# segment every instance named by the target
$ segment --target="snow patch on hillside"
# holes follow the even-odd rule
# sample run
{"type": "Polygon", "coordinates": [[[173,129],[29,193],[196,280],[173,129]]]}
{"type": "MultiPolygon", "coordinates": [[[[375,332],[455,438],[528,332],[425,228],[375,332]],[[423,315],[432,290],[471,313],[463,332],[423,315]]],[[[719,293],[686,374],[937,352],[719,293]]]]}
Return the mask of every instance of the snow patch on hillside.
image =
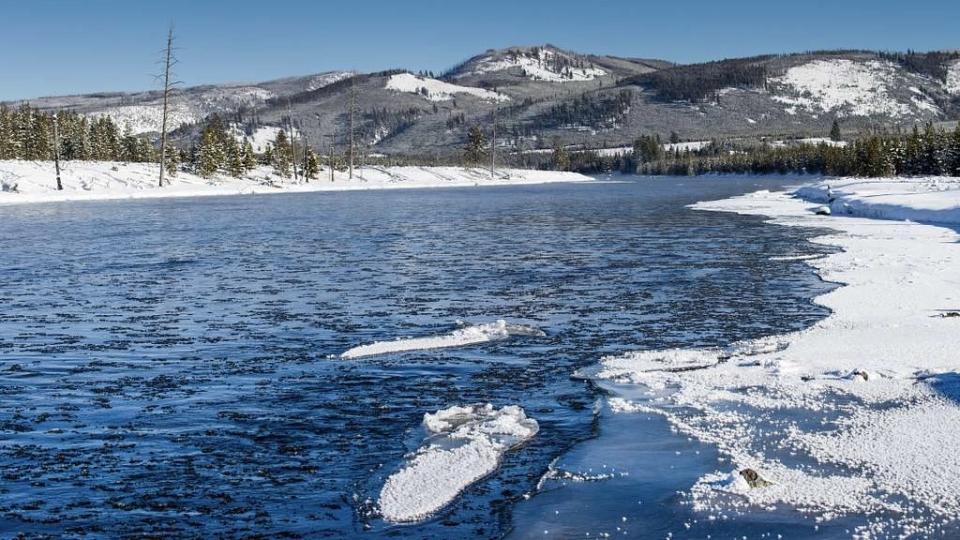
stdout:
{"type": "Polygon", "coordinates": [[[392,75],[386,83],[385,89],[401,92],[417,94],[428,100],[436,102],[452,100],[459,94],[465,94],[472,95],[481,99],[491,101],[510,101],[509,96],[485,89],[456,85],[430,78],[421,77],[408,73],[392,75]]]}
{"type": "MultiPolygon", "coordinates": [[[[177,129],[183,125],[198,122],[210,114],[229,112],[241,107],[254,107],[262,104],[275,95],[268,90],[254,86],[238,86],[209,89],[197,95],[174,94],[171,100],[168,111],[168,131],[177,129]]],[[[129,129],[134,135],[161,131],[162,122],[162,100],[156,99],[140,104],[118,106],[87,114],[91,119],[109,115],[122,131],[129,129]]]]}
{"type": "Polygon", "coordinates": [[[451,502],[468,486],[495,471],[505,453],[533,438],[540,429],[536,420],[527,417],[523,409],[516,406],[507,406],[497,409],[491,404],[479,405],[455,406],[424,415],[423,424],[428,436],[423,447],[412,456],[404,467],[387,479],[380,493],[379,504],[384,519],[393,522],[414,522],[427,518],[451,502]]]}
{"type": "Polygon", "coordinates": [[[347,71],[343,72],[333,72],[317,75],[313,77],[306,87],[306,91],[313,91],[348,78],[354,75],[354,72],[347,71]]]}
{"type": "MultiPolygon", "coordinates": [[[[255,153],[264,153],[268,147],[272,146],[281,128],[276,126],[260,126],[255,129],[251,133],[247,134],[242,127],[236,124],[231,124],[229,132],[238,142],[250,141],[252,147],[255,153]]],[[[299,137],[299,131],[294,127],[293,132],[294,138],[299,137]]]]}
{"type": "Polygon", "coordinates": [[[945,89],[952,95],[960,95],[960,60],[955,60],[949,64],[946,78],[945,89]]]}
{"type": "Polygon", "coordinates": [[[607,74],[603,69],[590,65],[579,67],[572,65],[564,66],[562,60],[570,58],[553,50],[542,48],[537,53],[529,52],[509,52],[499,58],[491,56],[480,59],[474,68],[469,71],[458,74],[457,78],[486,73],[517,69],[521,70],[524,76],[532,80],[551,82],[579,82],[592,80],[607,74]]]}
{"type": "Polygon", "coordinates": [[[890,84],[899,75],[897,67],[889,62],[876,60],[860,62],[844,59],[814,60],[791,68],[783,76],[771,79],[772,83],[781,86],[779,94],[772,99],[790,106],[784,110],[789,114],[795,114],[798,107],[813,112],[832,112],[839,117],[884,115],[894,117],[910,116],[919,112],[940,113],[939,108],[922,92],[913,96],[909,103],[899,101],[891,95],[890,84]]]}

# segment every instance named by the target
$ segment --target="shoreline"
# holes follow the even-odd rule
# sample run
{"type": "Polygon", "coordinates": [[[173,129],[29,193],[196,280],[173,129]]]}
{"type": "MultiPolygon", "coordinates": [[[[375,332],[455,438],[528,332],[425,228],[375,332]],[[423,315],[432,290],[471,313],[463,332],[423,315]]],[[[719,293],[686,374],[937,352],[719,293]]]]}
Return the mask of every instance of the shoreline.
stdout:
{"type": "Polygon", "coordinates": [[[53,162],[8,161],[0,161],[0,206],[54,202],[86,201],[291,193],[300,193],[457,187],[513,186],[565,183],[596,182],[595,178],[577,173],[520,169],[498,169],[492,179],[488,169],[478,168],[410,166],[398,167],[368,167],[355,169],[355,177],[349,180],[347,172],[335,171],[333,181],[329,181],[329,169],[321,171],[318,178],[309,182],[298,182],[276,176],[270,167],[260,166],[242,179],[218,174],[208,179],[186,172],[179,172],[169,185],[162,188],[157,187],[157,164],[144,163],[94,162],[66,162],[62,164],[64,191],[56,191],[53,162]]]}
{"type": "Polygon", "coordinates": [[[853,517],[863,522],[850,533],[862,537],[957,532],[960,506],[954,495],[960,491],[960,445],[953,434],[960,428],[960,362],[952,358],[960,343],[960,319],[945,315],[959,309],[960,235],[946,227],[960,223],[958,179],[876,180],[830,179],[796,190],[806,201],[785,192],[762,191],[725,200],[693,204],[694,209],[766,216],[772,224],[830,230],[809,240],[841,248],[841,252],[801,262],[812,267],[822,279],[842,286],[813,300],[831,310],[831,315],[807,330],[732,345],[724,350],[682,349],[628,353],[602,358],[593,378],[630,386],[646,396],[609,397],[610,408],[621,414],[640,413],[663,415],[678,433],[715,446],[730,467],[702,476],[687,493],[691,506],[711,520],[733,513],[791,510],[820,523],[853,517]],[[752,488],[739,472],[750,468],[772,485],[752,488]],[[939,225],[888,220],[918,215],[939,225]],[[816,216],[815,209],[829,201],[834,216],[816,216]]]}

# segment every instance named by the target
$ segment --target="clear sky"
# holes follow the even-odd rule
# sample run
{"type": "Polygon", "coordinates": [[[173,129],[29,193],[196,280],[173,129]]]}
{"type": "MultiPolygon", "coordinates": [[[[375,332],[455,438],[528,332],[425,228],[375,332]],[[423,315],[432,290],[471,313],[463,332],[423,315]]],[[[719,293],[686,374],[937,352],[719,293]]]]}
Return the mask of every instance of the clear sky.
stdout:
{"type": "Polygon", "coordinates": [[[691,62],[738,56],[832,48],[862,48],[892,50],[960,48],[960,0],[743,0],[549,0],[477,0],[468,2],[425,0],[218,0],[0,0],[0,100],[21,99],[44,95],[156,88],[152,75],[169,21],[175,22],[181,62],[177,75],[188,85],[218,82],[253,81],[339,69],[378,70],[398,67],[440,71],[487,49],[512,45],[549,43],[576,51],[691,62]]]}

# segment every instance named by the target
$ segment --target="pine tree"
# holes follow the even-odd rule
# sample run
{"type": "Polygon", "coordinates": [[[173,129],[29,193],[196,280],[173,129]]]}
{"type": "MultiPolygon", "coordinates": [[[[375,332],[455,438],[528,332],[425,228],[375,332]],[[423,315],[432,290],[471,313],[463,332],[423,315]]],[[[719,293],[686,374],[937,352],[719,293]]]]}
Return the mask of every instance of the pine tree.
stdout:
{"type": "Polygon", "coordinates": [[[837,119],[834,119],[829,135],[831,140],[840,142],[842,139],[842,135],[839,123],[837,119]]]}
{"type": "Polygon", "coordinates": [[[226,142],[226,169],[228,174],[235,178],[243,177],[244,171],[242,149],[238,143],[233,139],[226,142]]]}
{"type": "Polygon", "coordinates": [[[553,166],[554,170],[561,171],[569,170],[571,163],[570,155],[560,142],[559,138],[555,138],[553,142],[553,166]]]}
{"type": "Polygon", "coordinates": [[[200,143],[197,148],[195,154],[195,167],[199,175],[206,178],[210,177],[225,165],[226,157],[222,142],[219,138],[215,128],[209,126],[202,131],[200,143]]]}
{"type": "Polygon", "coordinates": [[[245,139],[243,144],[241,160],[243,172],[248,173],[254,170],[257,165],[256,157],[254,153],[252,145],[249,140],[245,139]]]}
{"type": "Polygon", "coordinates": [[[479,126],[472,126],[468,132],[467,144],[464,149],[464,153],[463,160],[465,165],[471,165],[475,166],[480,164],[485,161],[486,149],[487,144],[485,135],[479,126]]]}
{"type": "Polygon", "coordinates": [[[312,149],[308,148],[306,156],[304,172],[305,177],[308,181],[310,180],[317,179],[320,171],[320,165],[318,157],[312,149]]]}
{"type": "Polygon", "coordinates": [[[277,174],[283,177],[289,177],[291,173],[291,164],[290,159],[291,151],[291,147],[286,134],[282,129],[278,131],[273,144],[272,155],[273,160],[272,164],[277,174]]]}
{"type": "Polygon", "coordinates": [[[171,146],[166,149],[165,156],[165,169],[166,175],[170,178],[176,177],[181,160],[181,153],[178,148],[171,146]]]}
{"type": "Polygon", "coordinates": [[[16,158],[16,148],[14,139],[13,122],[13,116],[8,107],[4,104],[0,104],[0,159],[6,160],[16,158]]]}

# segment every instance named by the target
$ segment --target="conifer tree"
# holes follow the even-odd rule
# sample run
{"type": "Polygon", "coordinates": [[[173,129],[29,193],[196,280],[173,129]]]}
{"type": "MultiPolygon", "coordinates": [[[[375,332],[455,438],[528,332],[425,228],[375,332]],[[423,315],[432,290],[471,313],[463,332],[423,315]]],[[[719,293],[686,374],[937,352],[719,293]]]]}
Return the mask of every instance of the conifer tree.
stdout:
{"type": "Polygon", "coordinates": [[[483,162],[485,158],[487,144],[485,135],[479,126],[472,126],[469,130],[463,158],[465,164],[474,166],[483,162]]]}
{"type": "Polygon", "coordinates": [[[277,133],[276,137],[273,144],[272,155],[272,164],[276,172],[279,176],[286,177],[290,176],[291,166],[290,160],[291,148],[288,138],[285,132],[281,129],[277,133]]]}
{"type": "Polygon", "coordinates": [[[241,159],[243,172],[248,173],[254,170],[257,164],[256,157],[252,145],[249,140],[244,139],[241,159]]]}
{"type": "Polygon", "coordinates": [[[170,178],[176,177],[181,160],[181,153],[178,148],[171,146],[166,149],[165,156],[165,169],[166,175],[170,178]]]}
{"type": "Polygon", "coordinates": [[[320,171],[320,165],[318,157],[314,151],[309,147],[306,151],[306,157],[304,171],[304,175],[307,181],[317,179],[320,171]]]}
{"type": "Polygon", "coordinates": [[[200,142],[196,150],[195,160],[195,166],[198,174],[203,177],[208,178],[218,171],[224,165],[226,158],[222,142],[217,135],[215,127],[209,126],[202,131],[200,142]]]}
{"type": "Polygon", "coordinates": [[[235,178],[243,177],[244,171],[242,149],[236,140],[232,139],[226,142],[226,169],[228,174],[235,178]]]}
{"type": "Polygon", "coordinates": [[[553,166],[554,170],[561,171],[569,170],[571,163],[570,155],[560,142],[559,138],[555,138],[553,142],[553,166]]]}
{"type": "Polygon", "coordinates": [[[842,135],[838,120],[834,118],[830,133],[830,139],[838,142],[842,140],[842,135]]]}

